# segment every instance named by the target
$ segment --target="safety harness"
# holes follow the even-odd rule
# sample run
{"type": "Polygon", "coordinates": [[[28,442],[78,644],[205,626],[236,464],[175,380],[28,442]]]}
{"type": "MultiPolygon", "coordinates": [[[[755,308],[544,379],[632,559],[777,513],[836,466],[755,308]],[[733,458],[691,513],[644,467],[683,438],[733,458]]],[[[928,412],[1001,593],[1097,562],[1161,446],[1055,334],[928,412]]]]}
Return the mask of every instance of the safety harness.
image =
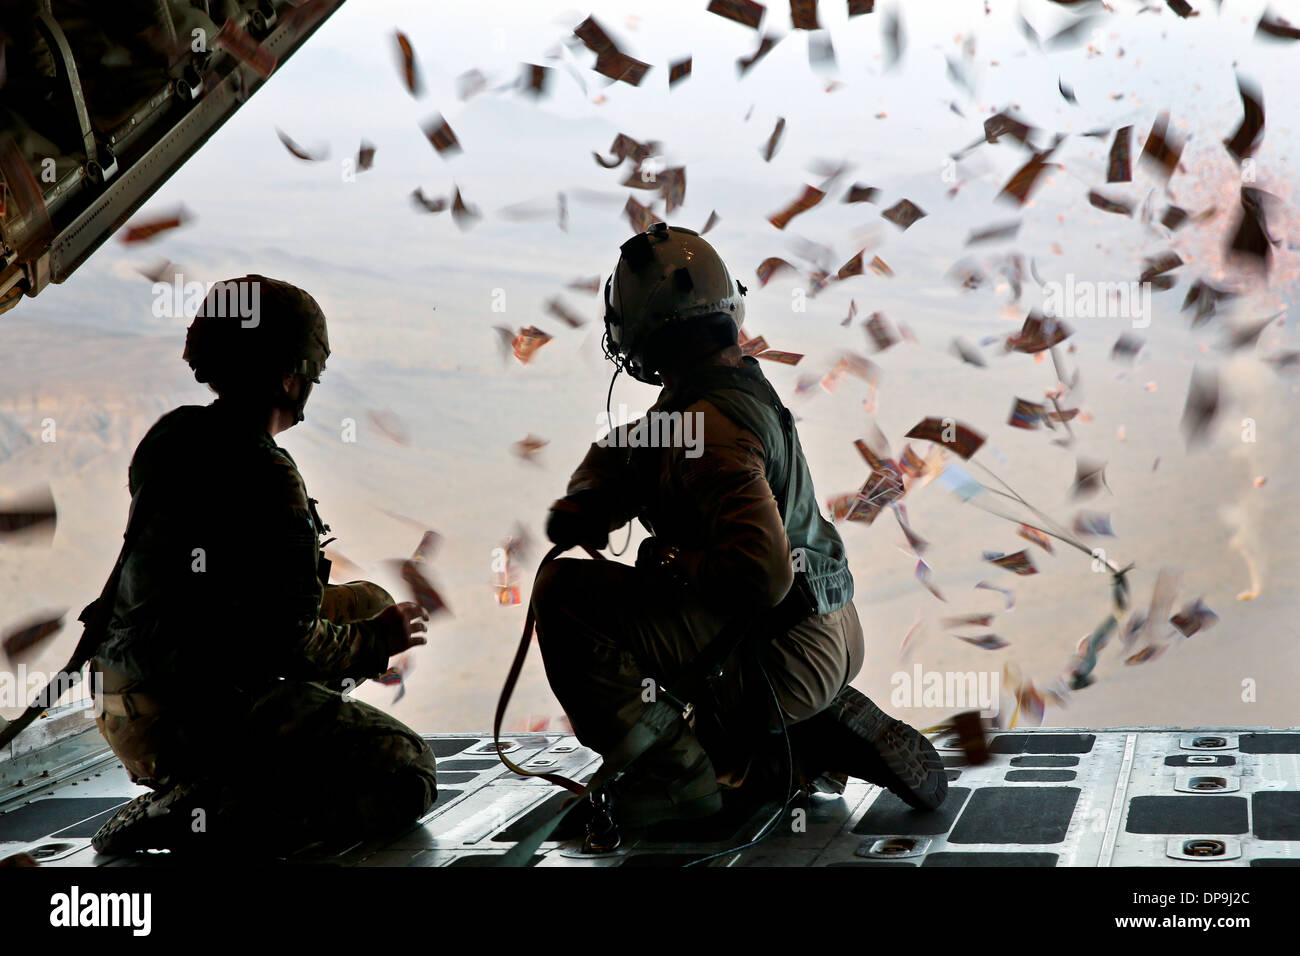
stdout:
{"type": "MultiPolygon", "coordinates": [[[[792,589],[777,606],[733,619],[672,680],[657,683],[657,698],[606,755],[601,765],[585,786],[558,773],[525,770],[501,752],[500,727],[532,641],[535,619],[530,601],[520,642],[498,701],[493,728],[495,750],[502,763],[515,774],[543,779],[564,788],[574,795],[551,817],[521,839],[499,859],[499,866],[513,867],[528,866],[537,848],[547,840],[569,813],[589,799],[601,813],[602,807],[595,797],[677,727],[677,721],[689,719],[710,684],[719,679],[729,658],[745,644],[758,644],[784,634],[817,612],[817,602],[803,573],[795,573],[792,589]]],[[[793,483],[794,459],[794,419],[766,380],[765,396],[781,421],[787,446],[787,468],[779,511],[785,521],[793,483]]],[[[568,549],[558,545],[546,553],[539,566],[538,577],[545,566],[568,549]]],[[[674,404],[692,404],[700,395],[688,394],[674,404]]],[[[585,548],[591,557],[605,560],[597,551],[585,548]]]]}

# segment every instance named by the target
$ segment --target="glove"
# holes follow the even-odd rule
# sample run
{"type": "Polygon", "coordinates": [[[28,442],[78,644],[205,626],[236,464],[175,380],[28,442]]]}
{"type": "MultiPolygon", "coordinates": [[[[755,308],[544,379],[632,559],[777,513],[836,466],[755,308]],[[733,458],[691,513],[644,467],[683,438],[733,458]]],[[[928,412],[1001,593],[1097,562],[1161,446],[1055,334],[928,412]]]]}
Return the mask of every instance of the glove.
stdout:
{"type": "Polygon", "coordinates": [[[602,495],[592,488],[561,498],[552,504],[545,527],[547,536],[556,545],[567,548],[581,544],[597,550],[605,548],[608,544],[609,512],[602,495]]]}

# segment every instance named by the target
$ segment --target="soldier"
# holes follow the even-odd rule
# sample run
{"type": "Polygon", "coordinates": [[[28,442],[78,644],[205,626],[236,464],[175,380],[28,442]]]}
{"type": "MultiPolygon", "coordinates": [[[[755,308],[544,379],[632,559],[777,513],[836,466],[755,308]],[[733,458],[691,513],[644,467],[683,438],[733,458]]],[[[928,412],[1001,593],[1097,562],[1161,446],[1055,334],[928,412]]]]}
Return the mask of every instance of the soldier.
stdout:
{"type": "Polygon", "coordinates": [[[656,683],[682,670],[731,619],[781,615],[799,599],[813,611],[794,626],[732,657],[714,688],[715,701],[675,727],[608,789],[614,818],[627,826],[708,815],[721,808],[720,782],[771,796],[776,782],[785,787],[784,745],[771,733],[788,724],[798,784],[808,789],[822,775],[841,791],[845,774],[885,786],[914,807],[935,809],[946,797],[947,781],[940,759],[928,740],[907,724],[891,718],[849,685],[863,664],[864,643],[842,540],[820,511],[792,418],[751,356],[743,356],[737,343],[744,312],[744,287],[733,280],[716,251],[693,231],[660,223],[622,245],[620,260],[605,287],[606,356],[641,382],[665,386],[645,417],[594,443],[548,515],[547,534],[556,545],[604,548],[611,532],[637,516],[652,534],[640,547],[635,564],[560,558],[541,569],[532,601],[547,676],[580,741],[607,756],[646,713],[656,683]]]}
{"type": "Polygon", "coordinates": [[[183,358],[218,397],[208,406],[182,406],[161,417],[137,447],[128,470],[132,504],[125,555],[105,637],[92,663],[101,685],[99,728],[134,780],[152,789],[121,809],[93,838],[99,853],[118,854],[147,849],[264,848],[280,854],[323,839],[348,840],[412,823],[430,809],[436,794],[435,757],[420,735],[377,709],[347,696],[357,683],[385,672],[390,657],[424,643],[426,613],[416,604],[395,602],[383,589],[365,580],[332,586],[318,537],[326,531],[294,462],[273,437],[303,420],[304,407],[329,354],[325,317],[311,295],[285,282],[252,275],[214,285],[188,330],[183,358]]]}

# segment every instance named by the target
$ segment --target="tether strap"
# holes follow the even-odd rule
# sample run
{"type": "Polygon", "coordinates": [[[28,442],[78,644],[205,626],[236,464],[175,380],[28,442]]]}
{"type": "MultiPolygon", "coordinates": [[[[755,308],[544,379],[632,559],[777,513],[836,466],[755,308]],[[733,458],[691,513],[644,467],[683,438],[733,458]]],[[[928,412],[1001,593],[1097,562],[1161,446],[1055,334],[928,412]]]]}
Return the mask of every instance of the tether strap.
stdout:
{"type": "MultiPolygon", "coordinates": [[[[548,772],[529,771],[517,765],[502,752],[500,740],[501,729],[505,714],[527,656],[535,626],[535,618],[530,599],[522,636],[499,698],[494,718],[493,739],[498,758],[511,771],[517,775],[540,778],[580,795],[585,794],[586,790],[583,785],[560,774],[548,772]]],[[[538,573],[555,558],[568,549],[557,545],[546,553],[539,565],[538,573]]],[[[586,549],[595,558],[605,560],[597,551],[586,549]]]]}
{"type": "MultiPolygon", "coordinates": [[[[509,867],[527,866],[536,849],[553,833],[569,812],[581,804],[587,795],[612,780],[664,737],[682,715],[678,710],[664,703],[655,703],[630,729],[615,747],[605,755],[601,766],[586,786],[558,773],[530,771],[516,764],[501,751],[500,734],[505,713],[526,659],[535,626],[535,618],[530,602],[521,639],[500,695],[494,719],[493,739],[498,758],[512,772],[521,776],[536,777],[564,788],[574,795],[560,811],[517,843],[502,856],[499,865],[509,867]]],[[[539,565],[538,575],[543,568],[567,549],[556,545],[545,555],[539,565]]],[[[593,558],[604,560],[603,556],[591,549],[586,549],[593,558]]]]}
{"type": "MultiPolygon", "coordinates": [[[[681,713],[666,703],[656,703],[637,722],[609,753],[586,787],[580,787],[575,796],[571,797],[561,810],[518,842],[502,856],[499,865],[507,867],[527,866],[538,847],[549,838],[568,814],[584,802],[584,797],[608,783],[615,778],[666,735],[681,717],[681,713]]],[[[549,779],[557,775],[539,775],[549,779]]]]}
{"type": "MultiPolygon", "coordinates": [[[[505,712],[526,658],[534,628],[534,617],[530,602],[522,637],[499,699],[494,724],[494,742],[499,760],[515,774],[540,778],[569,790],[574,795],[560,811],[519,841],[501,857],[499,866],[514,867],[528,866],[537,848],[546,841],[568,814],[583,802],[584,797],[613,780],[664,737],[685,715],[682,710],[663,702],[653,703],[604,758],[602,764],[586,786],[560,774],[525,770],[514,763],[500,750],[500,730],[505,712]]],[[[816,604],[802,577],[796,574],[795,584],[780,605],[757,615],[735,620],[716,635],[673,681],[673,690],[660,685],[661,693],[688,704],[702,690],[710,677],[740,645],[750,639],[766,639],[785,632],[816,612],[816,604]]],[[[539,565],[538,572],[560,554],[567,549],[557,545],[547,553],[539,565]]],[[[602,556],[588,548],[588,553],[603,560],[602,556]]]]}

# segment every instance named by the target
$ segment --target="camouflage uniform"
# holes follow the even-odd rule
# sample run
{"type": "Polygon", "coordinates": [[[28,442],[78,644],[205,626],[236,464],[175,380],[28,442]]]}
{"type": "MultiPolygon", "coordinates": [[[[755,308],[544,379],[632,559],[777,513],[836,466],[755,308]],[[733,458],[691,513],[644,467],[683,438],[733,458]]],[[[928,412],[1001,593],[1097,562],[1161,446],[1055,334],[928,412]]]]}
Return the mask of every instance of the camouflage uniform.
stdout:
{"type": "Polygon", "coordinates": [[[135,781],[155,789],[198,784],[210,820],[241,832],[286,828],[296,837],[358,835],[412,822],[430,809],[436,793],[435,756],[417,733],[375,708],[339,693],[388,668],[387,639],[373,617],[394,601],[381,587],[365,582],[327,586],[328,564],[320,554],[318,534],[324,531],[291,456],[220,398],[210,406],[182,406],[160,419],[141,442],[130,465],[129,484],[145,523],[124,565],[110,626],[93,664],[103,674],[104,708],[98,726],[135,781]]]}

